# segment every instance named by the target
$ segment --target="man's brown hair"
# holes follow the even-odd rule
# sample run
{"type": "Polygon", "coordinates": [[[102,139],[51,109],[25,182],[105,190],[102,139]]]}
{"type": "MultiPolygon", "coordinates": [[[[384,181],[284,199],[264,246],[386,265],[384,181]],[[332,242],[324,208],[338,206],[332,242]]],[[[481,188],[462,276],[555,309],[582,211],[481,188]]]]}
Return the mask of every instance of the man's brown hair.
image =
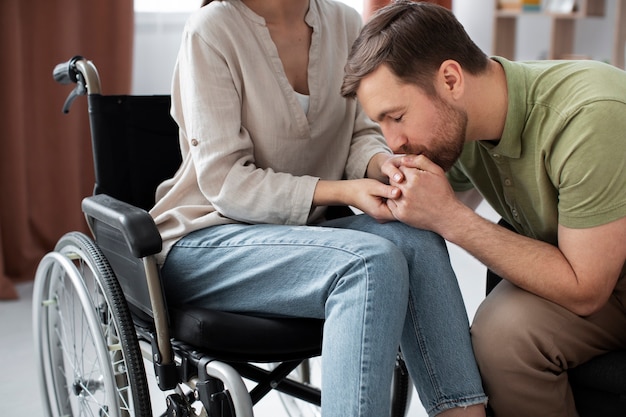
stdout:
{"type": "Polygon", "coordinates": [[[440,65],[446,60],[451,59],[457,61],[465,71],[476,75],[487,68],[488,58],[471,39],[455,16],[447,9],[432,3],[398,0],[379,10],[364,27],[352,47],[347,61],[341,93],[344,97],[355,97],[361,80],[383,64],[387,65],[393,74],[404,82],[415,84],[428,94],[434,94],[433,78],[440,65]]]}

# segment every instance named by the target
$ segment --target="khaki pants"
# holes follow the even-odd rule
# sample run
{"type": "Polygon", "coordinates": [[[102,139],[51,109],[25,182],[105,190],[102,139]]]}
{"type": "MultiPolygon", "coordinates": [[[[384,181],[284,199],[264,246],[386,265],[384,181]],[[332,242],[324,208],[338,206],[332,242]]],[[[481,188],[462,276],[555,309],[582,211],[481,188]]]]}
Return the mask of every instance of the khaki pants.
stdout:
{"type": "Polygon", "coordinates": [[[602,310],[590,316],[581,317],[553,303],[525,291],[503,280],[489,295],[477,310],[471,331],[473,345],[486,392],[492,409],[497,417],[577,417],[571,389],[568,382],[567,370],[607,351],[626,348],[626,278],[622,277],[609,301],[602,310]]]}

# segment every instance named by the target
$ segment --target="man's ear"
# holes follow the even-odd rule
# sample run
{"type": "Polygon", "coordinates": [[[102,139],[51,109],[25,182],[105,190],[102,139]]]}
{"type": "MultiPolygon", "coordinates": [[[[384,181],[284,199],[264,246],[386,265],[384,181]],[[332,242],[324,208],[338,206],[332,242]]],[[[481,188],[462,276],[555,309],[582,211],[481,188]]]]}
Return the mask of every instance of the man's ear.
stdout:
{"type": "Polygon", "coordinates": [[[462,94],[465,86],[464,83],[464,73],[459,63],[454,60],[445,60],[440,66],[438,73],[438,77],[440,81],[439,86],[444,90],[441,92],[452,98],[458,99],[462,94]]]}

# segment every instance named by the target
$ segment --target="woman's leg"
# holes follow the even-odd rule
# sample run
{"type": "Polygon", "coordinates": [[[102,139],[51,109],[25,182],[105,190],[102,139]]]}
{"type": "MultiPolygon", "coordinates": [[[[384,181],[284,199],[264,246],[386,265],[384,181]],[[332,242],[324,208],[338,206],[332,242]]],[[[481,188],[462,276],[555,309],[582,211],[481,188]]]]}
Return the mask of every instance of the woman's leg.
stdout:
{"type": "MultiPolygon", "coordinates": [[[[454,271],[451,266],[445,241],[434,233],[416,229],[397,222],[380,224],[368,216],[360,215],[332,221],[324,224],[329,226],[349,228],[368,232],[385,238],[400,248],[408,264],[410,289],[408,308],[401,341],[402,352],[421,400],[430,416],[455,408],[463,408],[476,404],[485,404],[487,399],[483,391],[482,384],[471,345],[467,313],[454,271]]],[[[479,407],[472,410],[484,413],[484,409],[479,407]]]]}
{"type": "Polygon", "coordinates": [[[387,240],[363,232],[318,227],[261,225],[224,225],[197,231],[180,240],[170,252],[162,269],[165,292],[169,303],[192,304],[221,310],[261,315],[325,318],[322,361],[322,412],[324,417],[344,417],[348,416],[379,417],[387,415],[390,408],[389,388],[407,305],[408,283],[407,263],[401,251],[387,240]]]}

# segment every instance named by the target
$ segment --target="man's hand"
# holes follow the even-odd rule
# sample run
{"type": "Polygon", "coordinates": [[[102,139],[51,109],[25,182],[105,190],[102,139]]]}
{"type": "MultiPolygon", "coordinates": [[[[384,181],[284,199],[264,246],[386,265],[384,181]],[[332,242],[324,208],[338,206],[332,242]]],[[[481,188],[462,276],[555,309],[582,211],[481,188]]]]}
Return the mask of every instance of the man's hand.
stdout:
{"type": "Polygon", "coordinates": [[[387,205],[395,218],[414,227],[433,231],[445,237],[445,227],[460,211],[471,210],[458,200],[448,181],[442,168],[431,161],[424,155],[405,155],[393,161],[402,175],[400,182],[390,179],[390,185],[400,188],[401,194],[397,199],[387,199],[387,205]]]}

